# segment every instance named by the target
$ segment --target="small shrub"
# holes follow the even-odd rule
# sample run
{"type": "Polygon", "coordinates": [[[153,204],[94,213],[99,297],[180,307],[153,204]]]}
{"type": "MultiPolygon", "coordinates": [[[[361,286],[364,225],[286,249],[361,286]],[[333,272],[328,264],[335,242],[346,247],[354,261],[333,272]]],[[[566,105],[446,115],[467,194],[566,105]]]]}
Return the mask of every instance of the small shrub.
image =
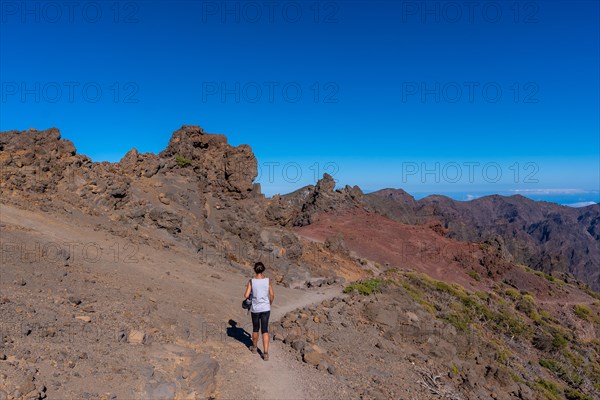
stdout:
{"type": "Polygon", "coordinates": [[[555,322],[556,321],[555,319],[548,311],[544,310],[540,310],[539,313],[543,320],[551,322],[555,322]]]}
{"type": "Polygon", "coordinates": [[[495,360],[500,364],[507,366],[509,365],[509,363],[511,355],[508,351],[504,350],[499,350],[495,355],[495,360]]]}
{"type": "Polygon", "coordinates": [[[418,303],[422,305],[430,314],[434,315],[436,310],[434,306],[430,303],[423,299],[422,294],[418,290],[408,283],[404,282],[402,286],[410,297],[418,303]]]}
{"type": "Polygon", "coordinates": [[[517,310],[518,310],[526,314],[526,315],[530,315],[535,309],[535,304],[532,296],[530,295],[525,295],[517,302],[516,306],[517,310]]]}
{"type": "Polygon", "coordinates": [[[590,308],[583,304],[575,304],[573,308],[574,313],[581,319],[586,321],[590,321],[594,319],[593,311],[590,308]]]}
{"type": "Polygon", "coordinates": [[[585,371],[586,369],[586,374],[590,379],[593,383],[594,388],[598,391],[600,391],[600,363],[596,362],[597,361],[592,361],[586,366],[585,371]]]}
{"type": "Polygon", "coordinates": [[[554,335],[552,343],[552,347],[556,350],[562,349],[566,347],[568,343],[567,339],[562,335],[558,333],[554,335]]]}
{"type": "Polygon", "coordinates": [[[545,395],[548,399],[552,400],[556,400],[560,399],[561,391],[555,383],[540,378],[536,383],[535,387],[545,395]]]}
{"type": "Polygon", "coordinates": [[[363,281],[357,282],[352,283],[345,287],[343,291],[345,293],[350,293],[356,290],[359,293],[363,295],[370,295],[375,292],[379,291],[384,282],[383,280],[375,278],[371,278],[363,281]]]}
{"type": "Polygon", "coordinates": [[[588,286],[586,286],[583,290],[589,295],[594,298],[598,300],[600,300],[600,293],[593,290],[588,286]]]}
{"type": "Polygon", "coordinates": [[[180,155],[176,155],[175,158],[175,160],[178,166],[183,167],[185,167],[191,165],[192,161],[180,155]]]}
{"type": "Polygon", "coordinates": [[[554,360],[548,359],[539,359],[539,364],[543,367],[555,373],[556,374],[560,375],[564,372],[562,367],[559,363],[554,360]]]}
{"type": "Polygon", "coordinates": [[[537,310],[533,309],[528,315],[533,321],[538,322],[538,323],[542,321],[542,317],[541,316],[538,312],[537,310]]]}
{"type": "Polygon", "coordinates": [[[532,303],[534,303],[534,296],[531,294],[527,293],[522,296],[522,300],[532,303]]]}
{"type": "Polygon", "coordinates": [[[584,358],[579,354],[572,352],[568,350],[564,350],[563,353],[565,357],[571,365],[575,367],[576,368],[582,368],[585,362],[584,358]]]}
{"type": "Polygon", "coordinates": [[[564,393],[565,397],[569,400],[592,400],[592,397],[588,395],[582,393],[575,389],[567,387],[564,391],[564,393]]]}
{"type": "Polygon", "coordinates": [[[457,364],[453,364],[452,367],[452,373],[455,375],[459,375],[459,371],[460,372],[457,366],[455,365],[457,364]]]}
{"type": "Polygon", "coordinates": [[[476,296],[482,300],[487,301],[490,296],[489,295],[489,294],[483,291],[478,291],[474,294],[476,294],[476,296]]]}
{"type": "Polygon", "coordinates": [[[507,288],[505,291],[505,295],[507,296],[514,301],[519,299],[521,296],[518,290],[511,288],[507,288]]]}
{"type": "Polygon", "coordinates": [[[454,326],[460,331],[463,332],[467,332],[471,321],[467,318],[466,318],[464,314],[460,313],[451,313],[442,318],[447,321],[454,326]]]}
{"type": "Polygon", "coordinates": [[[552,345],[553,337],[544,331],[537,331],[532,340],[532,345],[537,349],[543,351],[549,351],[552,349],[552,345]]]}
{"type": "Polygon", "coordinates": [[[526,383],[521,376],[520,376],[511,369],[508,369],[508,373],[509,373],[513,381],[517,383],[521,383],[525,384],[526,383]]]}
{"type": "Polygon", "coordinates": [[[504,334],[514,336],[530,336],[530,330],[528,325],[523,319],[516,315],[514,315],[506,308],[501,308],[495,316],[494,323],[495,321],[495,330],[504,334]]]}
{"type": "Polygon", "coordinates": [[[476,281],[480,281],[481,279],[480,275],[475,271],[470,271],[466,273],[470,276],[470,277],[476,281]]]}

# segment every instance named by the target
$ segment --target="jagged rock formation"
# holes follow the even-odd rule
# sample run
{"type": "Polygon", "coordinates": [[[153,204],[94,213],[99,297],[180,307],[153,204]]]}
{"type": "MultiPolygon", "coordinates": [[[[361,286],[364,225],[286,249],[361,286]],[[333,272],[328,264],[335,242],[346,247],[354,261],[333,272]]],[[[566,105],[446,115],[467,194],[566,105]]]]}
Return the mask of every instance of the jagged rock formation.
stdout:
{"type": "Polygon", "coordinates": [[[250,195],[255,189],[253,182],[258,173],[256,159],[249,145],[242,145],[235,147],[229,145],[224,135],[206,134],[202,128],[195,126],[184,126],[173,134],[166,149],[159,154],[160,158],[173,158],[180,157],[180,163],[186,164],[189,160],[189,164],[200,177],[202,186],[208,190],[215,190],[226,191],[240,198],[244,198],[250,195]]]}
{"type": "Polygon", "coordinates": [[[311,224],[320,213],[343,210],[347,208],[362,207],[362,200],[364,195],[358,186],[351,187],[347,186],[339,190],[335,190],[335,182],[332,176],[325,173],[322,179],[318,181],[315,186],[310,185],[284,196],[275,196],[266,211],[266,218],[283,226],[303,226],[311,224]]]}

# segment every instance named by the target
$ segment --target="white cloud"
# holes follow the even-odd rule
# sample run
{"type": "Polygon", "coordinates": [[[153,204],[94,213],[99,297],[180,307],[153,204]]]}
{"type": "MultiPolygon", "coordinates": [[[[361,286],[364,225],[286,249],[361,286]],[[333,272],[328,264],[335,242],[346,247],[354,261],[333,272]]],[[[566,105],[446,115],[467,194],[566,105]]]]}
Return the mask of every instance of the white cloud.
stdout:
{"type": "Polygon", "coordinates": [[[508,191],[515,193],[521,193],[531,195],[544,195],[579,194],[586,194],[591,192],[586,190],[580,189],[568,189],[570,188],[560,189],[551,188],[545,189],[534,189],[512,189],[508,191]]]}
{"type": "Polygon", "coordinates": [[[578,208],[580,207],[584,207],[596,204],[598,203],[591,201],[585,201],[583,202],[579,202],[567,204],[563,204],[566,206],[578,208]]]}

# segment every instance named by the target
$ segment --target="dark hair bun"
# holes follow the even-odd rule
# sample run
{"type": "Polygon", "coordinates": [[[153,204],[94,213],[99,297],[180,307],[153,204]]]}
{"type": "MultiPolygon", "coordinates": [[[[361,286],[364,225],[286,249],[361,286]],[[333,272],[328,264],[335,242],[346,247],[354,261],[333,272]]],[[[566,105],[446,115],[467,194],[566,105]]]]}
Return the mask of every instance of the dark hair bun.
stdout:
{"type": "Polygon", "coordinates": [[[256,274],[257,274],[261,273],[265,271],[265,267],[263,263],[261,262],[256,262],[254,266],[254,270],[256,274]]]}

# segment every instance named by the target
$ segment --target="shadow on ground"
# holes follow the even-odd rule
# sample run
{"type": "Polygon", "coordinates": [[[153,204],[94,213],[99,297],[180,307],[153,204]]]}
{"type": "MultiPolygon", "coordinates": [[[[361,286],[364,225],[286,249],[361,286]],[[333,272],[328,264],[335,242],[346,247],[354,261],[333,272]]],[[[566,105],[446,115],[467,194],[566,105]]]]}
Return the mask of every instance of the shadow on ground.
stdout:
{"type": "Polygon", "coordinates": [[[239,324],[234,320],[230,319],[229,322],[230,327],[227,328],[227,335],[239,341],[248,347],[252,345],[251,335],[246,330],[242,328],[237,326],[239,324]]]}

